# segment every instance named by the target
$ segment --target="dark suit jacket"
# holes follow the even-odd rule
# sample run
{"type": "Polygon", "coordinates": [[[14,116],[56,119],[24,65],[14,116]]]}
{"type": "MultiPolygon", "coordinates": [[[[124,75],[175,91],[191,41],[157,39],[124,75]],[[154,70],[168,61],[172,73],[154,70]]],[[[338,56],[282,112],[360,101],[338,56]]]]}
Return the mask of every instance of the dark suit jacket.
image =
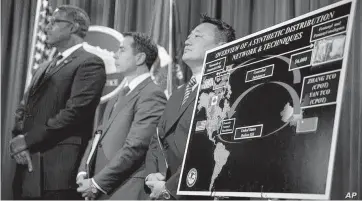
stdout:
{"type": "Polygon", "coordinates": [[[179,178],[187,139],[196,97],[197,89],[192,91],[186,103],[181,106],[185,91],[185,86],[184,86],[174,92],[173,93],[168,102],[166,108],[158,126],[160,141],[162,144],[162,150],[158,143],[157,134],[153,136],[146,159],[146,175],[153,173],[160,172],[166,175],[166,187],[171,193],[174,198],[179,199],[186,199],[183,197],[176,195],[179,178]],[[165,158],[168,165],[168,170],[165,165],[166,165],[165,158]]]}
{"type": "MultiPolygon", "coordinates": [[[[93,155],[95,158],[89,166],[95,166],[95,175],[90,175],[95,181],[110,196],[104,196],[100,199],[122,199],[133,200],[137,199],[141,189],[143,189],[144,173],[143,165],[148,147],[152,136],[155,132],[159,119],[164,110],[167,100],[161,88],[155,85],[150,78],[147,78],[126,96],[121,97],[113,111],[109,120],[104,120],[102,124],[98,129],[104,131],[97,147],[97,153],[93,155]]],[[[91,149],[92,141],[91,141],[83,158],[79,171],[85,171],[87,158],[91,149]]],[[[109,104],[105,108],[113,107],[115,101],[110,100],[109,104]]]]}
{"type": "Polygon", "coordinates": [[[88,141],[91,137],[95,110],[100,100],[102,91],[106,80],[105,68],[102,59],[93,54],[87,52],[81,47],[66,58],[59,64],[51,69],[48,73],[44,72],[49,63],[45,63],[39,67],[34,76],[29,89],[19,107],[17,111],[17,121],[13,130],[13,135],[24,134],[26,143],[31,153],[34,167],[33,173],[28,173],[27,168],[22,165],[18,165],[14,182],[15,193],[25,196],[34,197],[41,196],[40,193],[44,190],[53,190],[76,189],[77,186],[75,182],[78,167],[88,141]]]}

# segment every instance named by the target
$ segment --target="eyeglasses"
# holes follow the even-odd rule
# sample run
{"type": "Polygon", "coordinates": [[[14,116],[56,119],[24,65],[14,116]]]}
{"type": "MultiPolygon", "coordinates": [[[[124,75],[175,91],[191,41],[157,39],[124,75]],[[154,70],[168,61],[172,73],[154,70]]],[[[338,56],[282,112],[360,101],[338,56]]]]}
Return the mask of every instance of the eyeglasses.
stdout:
{"type": "Polygon", "coordinates": [[[63,22],[73,24],[73,22],[68,20],[63,19],[59,19],[51,18],[49,20],[49,25],[53,26],[55,23],[63,22]]]}

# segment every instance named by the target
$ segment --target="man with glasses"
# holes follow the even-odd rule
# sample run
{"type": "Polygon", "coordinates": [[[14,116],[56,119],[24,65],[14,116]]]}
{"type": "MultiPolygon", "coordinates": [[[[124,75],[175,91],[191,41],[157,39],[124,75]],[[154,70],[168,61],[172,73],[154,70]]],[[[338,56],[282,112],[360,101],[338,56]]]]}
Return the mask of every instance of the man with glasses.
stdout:
{"type": "Polygon", "coordinates": [[[74,6],[62,5],[55,10],[49,24],[46,28],[47,36],[46,44],[57,48],[58,53],[52,61],[43,63],[36,71],[29,87],[16,113],[16,123],[13,130],[13,138],[10,143],[11,154],[17,162],[16,173],[13,185],[15,199],[41,199],[52,200],[81,199],[81,195],[77,193],[76,177],[78,167],[88,141],[91,137],[95,110],[99,102],[106,79],[105,68],[102,59],[95,55],[85,51],[82,45],[90,23],[90,19],[84,10],[74,6]]]}

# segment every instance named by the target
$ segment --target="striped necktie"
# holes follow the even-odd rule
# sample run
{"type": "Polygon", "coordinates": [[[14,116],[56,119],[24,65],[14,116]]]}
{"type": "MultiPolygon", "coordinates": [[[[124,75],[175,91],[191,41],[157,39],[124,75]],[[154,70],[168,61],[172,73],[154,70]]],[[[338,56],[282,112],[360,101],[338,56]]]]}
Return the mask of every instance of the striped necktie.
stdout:
{"type": "Polygon", "coordinates": [[[197,82],[195,77],[192,77],[188,83],[186,87],[184,97],[182,103],[182,105],[186,103],[186,102],[189,97],[193,87],[197,82]]]}

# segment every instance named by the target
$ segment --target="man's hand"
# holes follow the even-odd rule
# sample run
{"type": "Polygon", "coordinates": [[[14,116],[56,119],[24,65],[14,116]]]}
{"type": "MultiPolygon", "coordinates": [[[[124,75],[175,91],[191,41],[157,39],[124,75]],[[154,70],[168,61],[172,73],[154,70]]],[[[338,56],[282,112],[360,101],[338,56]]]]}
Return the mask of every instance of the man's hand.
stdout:
{"type": "Polygon", "coordinates": [[[158,172],[159,173],[152,173],[147,176],[145,182],[148,187],[149,188],[150,188],[152,192],[151,193],[150,198],[154,199],[158,199],[161,195],[162,193],[165,189],[164,184],[165,186],[165,176],[158,172]],[[153,188],[157,187],[156,188],[156,189],[153,188]],[[157,183],[160,182],[162,183],[157,183]],[[163,188],[162,186],[163,183],[163,188]]]}
{"type": "Polygon", "coordinates": [[[146,184],[152,191],[151,195],[150,193],[150,198],[155,199],[159,199],[163,192],[166,190],[165,185],[165,181],[147,181],[146,184]]]}
{"type": "Polygon", "coordinates": [[[33,171],[33,167],[29,151],[27,150],[25,150],[18,153],[13,156],[18,164],[25,165],[29,166],[28,167],[28,171],[31,172],[33,171]]]}
{"type": "Polygon", "coordinates": [[[27,146],[25,140],[24,135],[19,135],[15,137],[11,140],[10,141],[10,152],[11,156],[12,156],[19,153],[19,152],[23,151],[27,149],[27,146]]]}
{"type": "Polygon", "coordinates": [[[152,173],[147,176],[145,181],[147,182],[148,181],[165,181],[165,176],[158,172],[159,173],[152,173]]]}
{"type": "Polygon", "coordinates": [[[76,182],[78,185],[82,184],[83,180],[86,179],[87,175],[87,173],[83,172],[80,173],[79,172],[76,178],[76,182]]]}
{"type": "Polygon", "coordinates": [[[97,192],[92,192],[92,180],[90,179],[81,179],[76,183],[80,186],[77,188],[77,192],[82,193],[82,197],[90,199],[95,199],[97,196],[99,191],[97,189],[97,192]]]}

